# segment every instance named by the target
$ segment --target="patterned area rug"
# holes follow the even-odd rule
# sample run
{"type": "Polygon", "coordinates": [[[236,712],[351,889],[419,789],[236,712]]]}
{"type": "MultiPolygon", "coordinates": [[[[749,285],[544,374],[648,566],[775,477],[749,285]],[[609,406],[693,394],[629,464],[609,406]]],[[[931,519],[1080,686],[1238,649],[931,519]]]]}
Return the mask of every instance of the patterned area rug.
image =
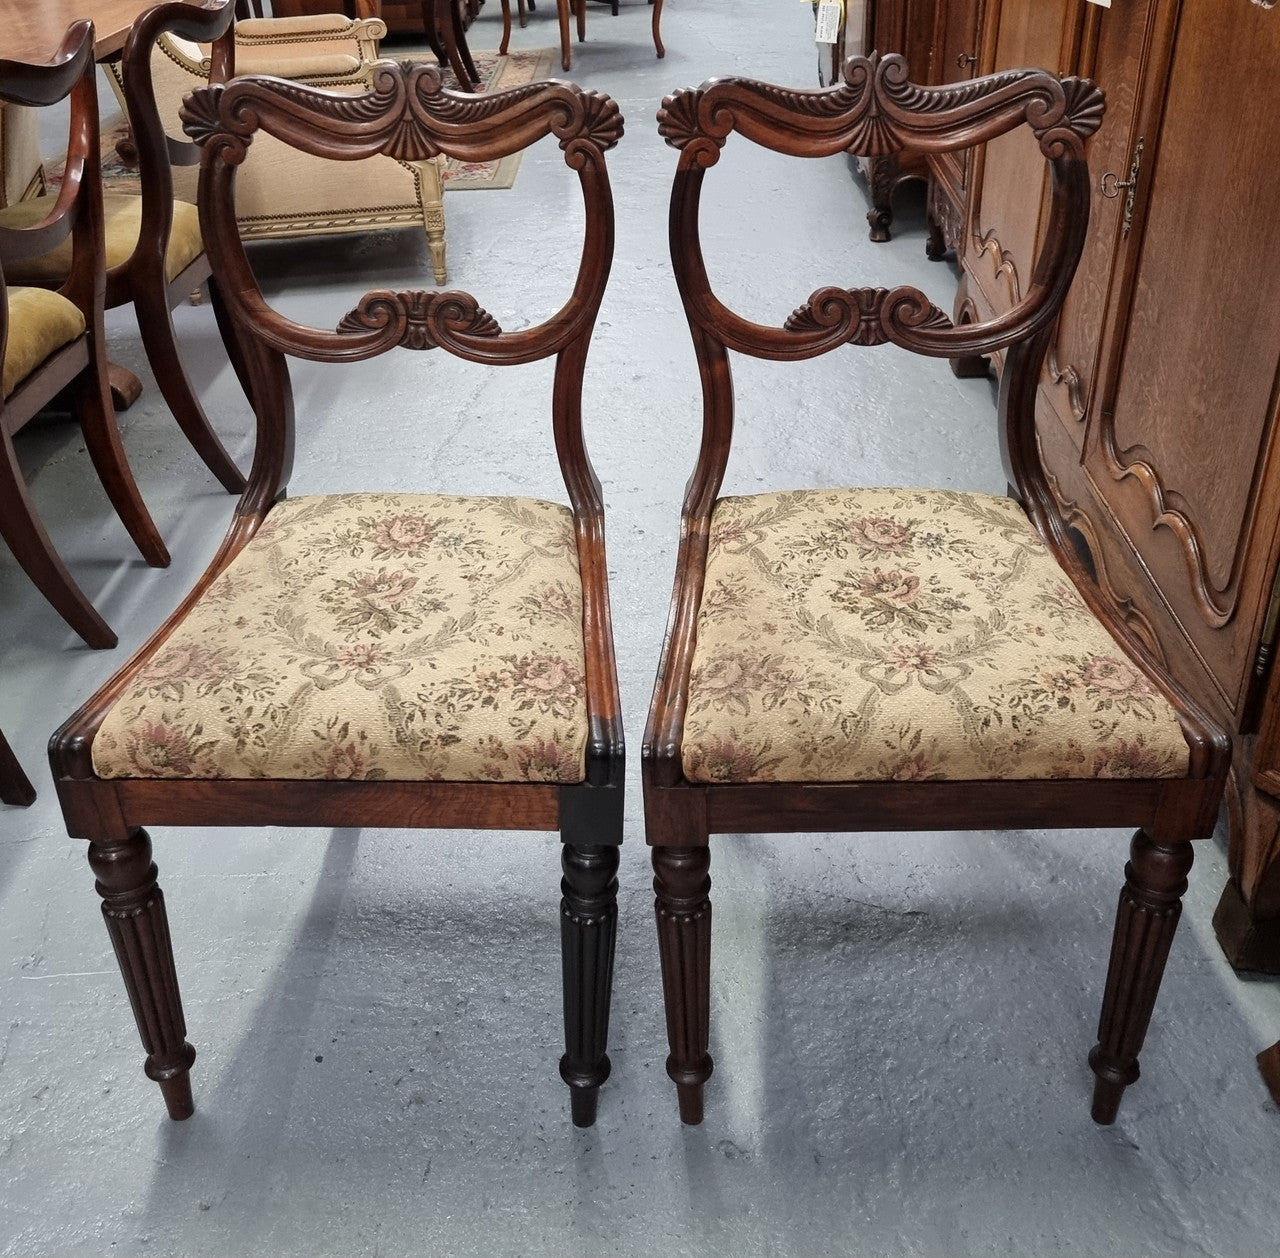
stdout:
{"type": "MultiPolygon", "coordinates": [[[[519,86],[548,76],[554,63],[555,49],[543,48],[512,52],[502,57],[494,51],[473,51],[472,56],[486,92],[519,86]]],[[[449,192],[483,189],[506,189],[513,186],[523,153],[517,153],[493,162],[465,163],[450,159],[443,174],[444,188],[449,192]]],[[[128,128],[123,116],[119,114],[104,121],[101,140],[103,181],[107,190],[114,193],[140,194],[136,168],[125,164],[116,151],[117,141],[127,136],[128,128]]],[[[64,157],[45,165],[45,184],[51,191],[60,186],[64,157]]],[[[385,50],[388,59],[436,62],[431,53],[403,52],[390,48],[385,50]]],[[[445,86],[456,88],[457,80],[448,68],[443,70],[445,86]]]]}

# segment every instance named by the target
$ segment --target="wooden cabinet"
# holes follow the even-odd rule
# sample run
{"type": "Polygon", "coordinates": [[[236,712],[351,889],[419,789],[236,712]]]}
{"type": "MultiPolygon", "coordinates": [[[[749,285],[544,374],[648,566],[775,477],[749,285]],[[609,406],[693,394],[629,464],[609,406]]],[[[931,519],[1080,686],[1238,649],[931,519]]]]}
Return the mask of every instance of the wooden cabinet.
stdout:
{"type": "MultiPolygon", "coordinates": [[[[1230,882],[1215,919],[1220,941],[1236,966],[1280,972],[1280,797],[1280,737],[1280,678],[1269,668],[1276,634],[1275,588],[1280,554],[1280,454],[1274,441],[1280,374],[1280,221],[1271,210],[1280,195],[1280,138],[1263,103],[1280,70],[1280,7],[1251,0],[1126,0],[1106,9],[1082,0],[986,0],[980,71],[1034,64],[1094,78],[1107,93],[1108,114],[1088,153],[1095,188],[1089,242],[1058,328],[1040,392],[1039,440],[1064,515],[1086,541],[1104,587],[1126,618],[1215,717],[1235,733],[1236,755],[1230,806],[1230,882]]],[[[1009,307],[1023,287],[1046,209],[1046,187],[1024,178],[1034,165],[1012,140],[975,155],[967,199],[958,318],[989,317],[1009,307]]]]}

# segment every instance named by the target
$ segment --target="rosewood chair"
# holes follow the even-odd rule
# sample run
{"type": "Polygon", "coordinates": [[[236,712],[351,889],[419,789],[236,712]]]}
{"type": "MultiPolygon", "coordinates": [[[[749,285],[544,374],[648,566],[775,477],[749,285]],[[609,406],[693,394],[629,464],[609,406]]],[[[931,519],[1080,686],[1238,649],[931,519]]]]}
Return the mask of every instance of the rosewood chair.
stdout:
{"type": "MultiPolygon", "coordinates": [[[[50,758],[70,834],[89,840],[89,856],[145,1048],[147,1075],[159,1082],[172,1118],[192,1113],[191,1064],[165,914],[145,825],[279,825],[558,830],[562,840],[562,941],[566,1050],[560,1064],[577,1125],[590,1125],[609,1066],[606,1045],[616,918],[618,844],[622,838],[623,742],[607,587],[602,496],[584,446],[580,411],[584,363],[613,254],[612,200],[603,153],[622,135],[622,117],[610,98],[560,82],[537,83],[479,98],[442,89],[438,68],[383,63],[371,91],[353,96],[252,76],[193,92],[184,111],[188,130],[202,145],[201,224],[245,353],[257,415],[258,444],[249,480],[219,553],[191,593],[146,646],[53,737],[50,758]],[[441,152],[467,161],[496,160],[552,133],[582,185],[586,230],[573,291],[549,320],[508,333],[464,291],[371,291],[331,331],[295,324],[265,304],[234,223],[234,172],[263,133],[317,156],[352,162],[378,152],[422,162],[441,152]],[[493,368],[555,358],[549,425],[570,505],[521,498],[363,492],[288,498],[295,418],[286,355],[333,363],[367,359],[396,347],[445,350],[493,368]]],[[[411,421],[420,440],[439,429],[442,400],[434,394],[411,421]]]]}
{"type": "Polygon", "coordinates": [[[0,223],[0,355],[3,359],[3,386],[0,390],[0,534],[41,593],[89,646],[114,647],[116,636],[72,578],[39,518],[13,446],[13,435],[65,391],[80,425],[87,450],[110,501],[148,564],[164,567],[169,555],[141,498],[124,453],[110,396],[103,333],[104,259],[103,212],[99,177],[99,133],[90,23],[73,24],[53,61],[42,67],[0,60],[0,102],[33,107],[54,106],[70,97],[70,127],[65,178],[58,196],[49,200],[41,219],[23,228],[0,223]],[[10,286],[6,280],[15,264],[65,246],[73,261],[66,283],[55,289],[10,286]]]}
{"type": "MultiPolygon", "coordinates": [[[[107,270],[106,309],[133,304],[142,343],[163,398],[182,430],[210,471],[229,492],[240,493],[245,480],[214,430],[190,382],[179,350],[170,311],[211,276],[194,205],[175,199],[171,166],[198,162],[198,151],[193,145],[174,141],[161,130],[151,72],[151,52],[162,32],[213,41],[222,35],[211,74],[216,79],[228,78],[232,67],[233,0],[225,0],[215,8],[198,8],[186,4],[157,6],[143,13],[133,25],[123,53],[121,66],[132,145],[137,154],[141,195],[109,192],[104,196],[107,270]]],[[[72,262],[70,247],[65,245],[46,254],[26,258],[11,271],[11,279],[19,283],[55,287],[66,281],[72,262]]],[[[56,201],[54,193],[19,202],[0,212],[0,226],[21,226],[39,221],[56,201]]],[[[117,403],[123,405],[136,398],[137,379],[130,376],[126,385],[117,380],[117,403]]],[[[216,315],[222,307],[215,286],[210,287],[216,315]]],[[[225,319],[218,317],[226,340],[225,319]]]]}
{"type": "Polygon", "coordinates": [[[1034,402],[1052,322],[1072,279],[1086,233],[1090,190],[1083,143],[1101,123],[1103,96],[1090,82],[1021,69],[947,88],[911,85],[902,56],[850,58],[841,84],[826,91],[800,91],[734,78],[668,96],[659,113],[659,131],[680,153],[669,212],[673,263],[697,353],[704,396],[702,448],[685,496],[673,603],[644,742],[643,780],[670,1048],[667,1066],[685,1123],[699,1123],[712,1062],[708,1051],[711,924],[709,834],[1136,826],[1120,899],[1097,1045],[1088,1058],[1096,1076],[1093,1117],[1111,1123],[1125,1087],[1133,1081],[1192,861],[1191,841],[1212,833],[1228,762],[1228,744],[1100,593],[1058,513],[1037,455],[1034,402]],[[1026,294],[999,319],[959,326],[915,288],[819,288],[778,327],[762,326],[730,310],[713,294],[701,251],[698,216],[702,182],[733,131],[779,153],[805,157],[947,151],[985,141],[1024,126],[1053,172],[1053,192],[1044,242],[1026,294]],[[1011,497],[928,489],[803,489],[720,498],[735,419],[729,351],[782,362],[887,342],[935,358],[1005,351],[998,412],[1011,497]]]}

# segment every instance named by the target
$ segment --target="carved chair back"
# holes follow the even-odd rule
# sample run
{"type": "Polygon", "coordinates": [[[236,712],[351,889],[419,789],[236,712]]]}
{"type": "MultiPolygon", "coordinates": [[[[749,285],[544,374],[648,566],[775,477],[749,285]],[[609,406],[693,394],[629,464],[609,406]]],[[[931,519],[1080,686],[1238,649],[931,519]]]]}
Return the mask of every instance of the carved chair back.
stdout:
{"type": "Polygon", "coordinates": [[[182,110],[186,129],[204,148],[199,198],[202,228],[231,312],[253,353],[253,374],[264,390],[259,416],[259,443],[246,502],[256,507],[270,502],[288,483],[293,420],[285,355],[326,362],[352,362],[374,357],[398,346],[419,350],[439,347],[461,358],[488,365],[516,365],[556,357],[552,410],[556,449],[574,513],[584,521],[600,513],[599,489],[583,447],[580,403],[583,369],[597,311],[609,274],[613,248],[613,205],[603,154],[622,134],[621,116],[611,98],[564,83],[537,83],[473,100],[442,88],[439,70],[428,65],[382,63],[371,91],[354,96],[253,75],[193,92],[182,110]],[[379,153],[410,162],[442,154],[465,161],[488,161],[512,154],[550,134],[558,137],[567,165],[577,173],[584,199],[585,231],[573,289],[561,308],[539,324],[507,333],[469,292],[370,290],[332,331],[300,324],[271,308],[264,300],[235,225],[235,173],[260,129],[307,153],[339,161],[354,161],[379,153]]]}

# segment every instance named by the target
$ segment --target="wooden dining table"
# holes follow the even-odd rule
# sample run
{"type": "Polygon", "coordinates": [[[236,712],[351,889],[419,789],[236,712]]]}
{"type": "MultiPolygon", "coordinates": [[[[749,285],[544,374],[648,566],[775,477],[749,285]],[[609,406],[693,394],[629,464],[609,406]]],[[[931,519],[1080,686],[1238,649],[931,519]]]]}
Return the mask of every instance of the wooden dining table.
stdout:
{"type": "MultiPolygon", "coordinates": [[[[95,56],[99,61],[108,59],[122,49],[134,19],[154,4],[156,0],[0,0],[0,58],[37,62],[47,61],[57,50],[68,27],[75,21],[87,18],[95,24],[95,56]]],[[[200,0],[185,0],[197,4],[200,0]]]]}

